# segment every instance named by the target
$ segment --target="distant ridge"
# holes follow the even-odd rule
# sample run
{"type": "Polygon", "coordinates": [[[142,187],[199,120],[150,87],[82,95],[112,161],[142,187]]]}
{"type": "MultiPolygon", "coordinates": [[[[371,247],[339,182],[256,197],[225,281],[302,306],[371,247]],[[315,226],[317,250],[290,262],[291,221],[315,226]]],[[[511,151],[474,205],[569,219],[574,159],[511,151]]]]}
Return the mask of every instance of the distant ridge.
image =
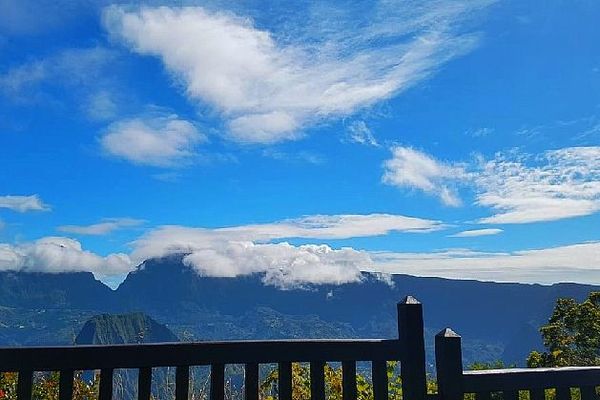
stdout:
{"type": "Polygon", "coordinates": [[[86,309],[111,308],[113,291],[107,286],[95,278],[91,272],[73,272],[57,273],[0,271],[0,305],[12,307],[43,308],[73,308],[86,309]]]}

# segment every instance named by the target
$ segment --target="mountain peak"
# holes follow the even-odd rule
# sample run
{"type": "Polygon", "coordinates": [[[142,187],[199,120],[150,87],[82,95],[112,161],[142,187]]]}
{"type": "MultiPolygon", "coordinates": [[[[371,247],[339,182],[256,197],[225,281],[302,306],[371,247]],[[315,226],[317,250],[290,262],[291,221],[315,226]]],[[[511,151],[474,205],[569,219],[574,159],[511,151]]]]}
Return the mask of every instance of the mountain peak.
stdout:
{"type": "Polygon", "coordinates": [[[120,314],[116,315],[108,314],[102,314],[93,317],[86,322],[74,342],[79,345],[86,344],[113,344],[175,342],[179,341],[176,335],[172,332],[164,325],[159,323],[144,313],[136,312],[137,313],[120,314]]]}

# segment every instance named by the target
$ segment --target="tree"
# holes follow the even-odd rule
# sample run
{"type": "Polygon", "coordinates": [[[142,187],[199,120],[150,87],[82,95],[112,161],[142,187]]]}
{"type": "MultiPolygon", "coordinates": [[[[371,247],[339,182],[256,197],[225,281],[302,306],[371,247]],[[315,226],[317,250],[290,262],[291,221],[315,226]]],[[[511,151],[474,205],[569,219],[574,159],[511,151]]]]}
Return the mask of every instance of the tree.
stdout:
{"type": "Polygon", "coordinates": [[[540,331],[547,351],[543,352],[532,351],[528,357],[527,361],[528,367],[551,367],[574,366],[585,366],[600,365],[600,292],[591,292],[586,300],[578,304],[574,299],[568,298],[558,299],[553,312],[547,324],[541,327],[540,331]]]}

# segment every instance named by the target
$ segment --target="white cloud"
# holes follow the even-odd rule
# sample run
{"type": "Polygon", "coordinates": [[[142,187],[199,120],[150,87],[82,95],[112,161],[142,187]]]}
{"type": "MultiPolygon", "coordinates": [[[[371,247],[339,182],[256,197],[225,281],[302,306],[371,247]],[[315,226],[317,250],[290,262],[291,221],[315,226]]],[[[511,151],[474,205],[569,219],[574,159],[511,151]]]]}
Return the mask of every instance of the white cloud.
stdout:
{"type": "Polygon", "coordinates": [[[56,229],[61,232],[83,235],[105,235],[119,229],[137,226],[145,222],[142,220],[130,218],[109,218],[99,223],[88,225],[68,225],[60,226],[56,229]]]}
{"type": "Polygon", "coordinates": [[[560,282],[574,282],[588,284],[600,284],[600,241],[591,242],[541,249],[517,251],[508,253],[488,253],[467,251],[449,251],[429,253],[394,253],[390,252],[370,253],[373,263],[374,270],[382,272],[407,274],[419,276],[442,277],[452,279],[469,279],[509,282],[550,284],[560,282]]]}
{"type": "Polygon", "coordinates": [[[268,224],[247,225],[228,228],[221,228],[214,231],[230,234],[240,235],[246,238],[258,238],[262,240],[288,238],[304,238],[339,239],[385,235],[394,232],[428,232],[441,229],[445,227],[439,221],[389,214],[369,214],[365,215],[315,215],[268,224]]]}
{"type": "Polygon", "coordinates": [[[480,223],[495,223],[502,224],[523,223],[555,220],[593,214],[600,210],[600,147],[570,147],[546,152],[536,158],[521,154],[499,154],[492,160],[482,162],[474,179],[477,190],[477,204],[495,209],[496,214],[480,219],[480,223]]]}
{"type": "Polygon", "coordinates": [[[332,117],[351,114],[358,109],[388,98],[428,77],[446,62],[471,50],[477,42],[476,36],[460,32],[461,22],[492,2],[488,1],[408,3],[377,3],[369,10],[351,8],[330,10],[326,15],[312,14],[309,20],[299,13],[288,20],[281,30],[268,31],[257,27],[254,21],[226,12],[214,12],[198,7],[144,7],[134,10],[112,5],[104,10],[104,23],[109,32],[139,54],[159,57],[190,98],[211,106],[220,112],[226,122],[231,138],[237,141],[267,143],[300,138],[302,128],[332,117]],[[334,24],[328,16],[332,12],[337,13],[334,24]]]}
{"type": "Polygon", "coordinates": [[[451,206],[457,206],[461,205],[461,201],[456,191],[451,185],[454,183],[464,181],[468,179],[468,175],[463,166],[444,163],[424,153],[408,147],[395,146],[391,150],[394,157],[384,162],[384,173],[382,177],[382,182],[386,184],[398,187],[418,189],[430,194],[437,196],[445,204],[451,206]]]}
{"type": "Polygon", "coordinates": [[[503,230],[502,229],[492,228],[489,228],[485,229],[467,230],[451,235],[448,236],[451,237],[474,237],[483,236],[496,235],[503,232],[503,230]]]}
{"type": "Polygon", "coordinates": [[[133,259],[140,262],[146,259],[176,253],[191,253],[185,260],[205,276],[235,276],[263,272],[265,283],[281,287],[292,287],[310,283],[317,284],[330,283],[335,284],[359,280],[360,270],[368,267],[371,262],[368,253],[348,248],[334,249],[326,245],[307,245],[295,246],[288,243],[271,243],[275,240],[289,238],[338,239],[383,235],[393,231],[414,232],[425,232],[443,228],[439,222],[395,215],[373,214],[369,215],[341,215],[327,216],[319,215],[267,224],[248,225],[213,229],[194,228],[179,226],[164,226],[151,231],[134,242],[133,259]]]}
{"type": "Polygon", "coordinates": [[[375,146],[379,146],[379,145],[373,134],[371,130],[364,121],[355,121],[349,125],[347,129],[348,133],[347,137],[350,142],[366,145],[375,146]]]}
{"type": "Polygon", "coordinates": [[[359,237],[367,237],[384,235],[394,232],[406,232],[411,233],[428,232],[443,229],[443,225],[438,221],[388,214],[370,214],[366,215],[316,215],[264,224],[245,225],[221,228],[210,229],[179,226],[164,226],[153,230],[135,242],[134,258],[141,261],[148,258],[159,257],[175,252],[186,252],[205,248],[213,243],[227,241],[235,241],[242,242],[246,241],[267,242],[279,239],[301,238],[320,239],[345,239],[359,237]]]}
{"type": "Polygon", "coordinates": [[[263,283],[286,289],[311,284],[340,284],[360,281],[361,277],[360,271],[370,264],[370,259],[367,253],[348,248],[335,250],[326,245],[307,245],[295,246],[285,243],[256,244],[251,242],[226,242],[222,246],[197,250],[184,258],[185,263],[192,266],[203,276],[233,277],[258,273],[264,273],[263,283]]]}
{"type": "Polygon", "coordinates": [[[195,146],[206,139],[191,122],[179,118],[175,115],[164,116],[159,115],[149,117],[129,119],[111,124],[104,135],[100,139],[101,145],[107,153],[139,165],[147,165],[161,167],[175,167],[192,161],[196,155],[195,146]]]}
{"type": "Polygon", "coordinates": [[[125,273],[131,270],[132,266],[129,257],[125,254],[117,253],[103,257],[83,249],[79,241],[63,237],[46,237],[33,242],[15,245],[5,244],[0,244],[0,270],[34,271],[51,273],[85,271],[89,271],[100,277],[105,276],[125,273]]]}
{"type": "Polygon", "coordinates": [[[294,245],[276,240],[289,237],[335,239],[384,234],[394,229],[411,231],[405,223],[393,224],[378,216],[362,216],[364,222],[372,217],[375,227],[366,231],[351,218],[342,223],[343,216],[318,216],[278,223],[213,229],[166,226],[151,231],[132,243],[133,252],[129,255],[119,253],[101,256],[85,250],[77,240],[61,237],[48,237],[32,242],[17,244],[0,244],[0,270],[40,271],[53,273],[75,271],[90,271],[100,278],[121,275],[134,269],[136,264],[148,258],[178,253],[189,253],[184,259],[185,263],[193,268],[202,276],[232,277],[260,273],[265,284],[285,289],[315,284],[341,284],[361,281],[360,271],[367,271],[441,277],[453,279],[467,279],[546,284],[568,281],[600,285],[600,242],[596,241],[549,248],[494,253],[457,249],[425,253],[379,252],[344,248],[336,249],[324,244],[294,245]]]}
{"type": "Polygon", "coordinates": [[[461,201],[453,186],[459,185],[468,185],[475,190],[475,205],[491,208],[496,214],[479,219],[478,223],[495,224],[506,224],[540,222],[589,215],[600,211],[600,147],[572,147],[547,151],[535,157],[531,155],[515,151],[496,154],[490,161],[481,157],[470,163],[444,163],[429,155],[411,148],[398,146],[391,149],[393,154],[392,158],[384,162],[383,182],[393,186],[418,189],[437,196],[446,204],[455,206],[460,205],[461,201]]]}
{"type": "Polygon", "coordinates": [[[0,196],[0,208],[5,208],[10,209],[14,211],[20,212],[37,211],[50,211],[50,206],[44,203],[37,194],[36,195],[24,196],[16,196],[12,195],[0,196]]]}
{"type": "MultiPolygon", "coordinates": [[[[203,276],[232,277],[257,273],[264,273],[263,282],[282,288],[288,288],[311,284],[339,284],[360,280],[360,271],[370,263],[370,257],[364,252],[344,248],[337,250],[325,245],[307,245],[295,246],[288,243],[261,243],[261,239],[255,241],[239,239],[246,234],[238,232],[227,232],[216,230],[172,226],[160,228],[137,240],[134,244],[133,259],[139,261],[154,257],[159,257],[175,253],[189,253],[183,261],[192,266],[203,276]]],[[[265,237],[260,231],[257,237],[265,237]]]]}

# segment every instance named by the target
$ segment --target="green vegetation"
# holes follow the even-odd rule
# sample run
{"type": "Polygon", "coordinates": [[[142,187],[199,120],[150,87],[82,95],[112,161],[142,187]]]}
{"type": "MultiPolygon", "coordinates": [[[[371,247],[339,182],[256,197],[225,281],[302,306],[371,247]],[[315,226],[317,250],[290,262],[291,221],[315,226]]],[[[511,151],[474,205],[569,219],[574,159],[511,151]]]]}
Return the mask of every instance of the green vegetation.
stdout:
{"type": "Polygon", "coordinates": [[[545,347],[547,351],[541,353],[536,351],[531,352],[527,360],[527,366],[532,367],[592,366],[600,364],[600,292],[591,292],[587,298],[581,303],[577,303],[574,299],[568,298],[557,299],[556,305],[548,323],[540,329],[545,347]]]}
{"type": "MultiPolygon", "coordinates": [[[[59,376],[57,372],[43,374],[41,373],[36,374],[33,387],[32,400],[58,400],[59,376]]],[[[292,363],[292,400],[310,400],[310,370],[308,365],[300,363],[292,363]]],[[[99,381],[98,375],[94,374],[91,380],[86,380],[81,372],[75,374],[73,400],[91,400],[97,398],[99,381]]],[[[336,367],[326,364],[325,371],[326,398],[330,400],[342,400],[342,370],[340,366],[336,367]]],[[[277,400],[278,382],[278,369],[273,367],[259,385],[260,400],[277,400]]],[[[389,399],[394,400],[402,400],[401,378],[399,374],[399,365],[395,362],[387,362],[387,373],[389,384],[389,399]]],[[[16,400],[17,373],[0,373],[0,400],[16,400]]],[[[358,400],[373,400],[373,387],[368,374],[359,372],[357,376],[357,388],[358,400]]],[[[208,398],[207,384],[209,379],[201,379],[206,384],[197,386],[192,382],[190,386],[192,391],[190,399],[203,400],[208,398]]],[[[243,399],[241,387],[236,390],[230,378],[225,384],[226,388],[226,399],[231,400],[243,399]]],[[[152,397],[158,399],[164,394],[172,394],[171,382],[165,381],[159,389],[160,395],[152,397]]],[[[428,391],[433,393],[437,390],[435,381],[428,380],[428,391]]]]}
{"type": "MultiPolygon", "coordinates": [[[[52,373],[36,374],[32,391],[32,400],[58,400],[59,386],[59,372],[50,372],[52,373]]],[[[77,372],[74,377],[73,396],[73,400],[92,400],[97,398],[99,383],[98,375],[96,375],[89,381],[83,378],[81,372],[77,372]]],[[[17,400],[17,386],[18,374],[13,372],[0,373],[0,400],[17,400]]]]}

